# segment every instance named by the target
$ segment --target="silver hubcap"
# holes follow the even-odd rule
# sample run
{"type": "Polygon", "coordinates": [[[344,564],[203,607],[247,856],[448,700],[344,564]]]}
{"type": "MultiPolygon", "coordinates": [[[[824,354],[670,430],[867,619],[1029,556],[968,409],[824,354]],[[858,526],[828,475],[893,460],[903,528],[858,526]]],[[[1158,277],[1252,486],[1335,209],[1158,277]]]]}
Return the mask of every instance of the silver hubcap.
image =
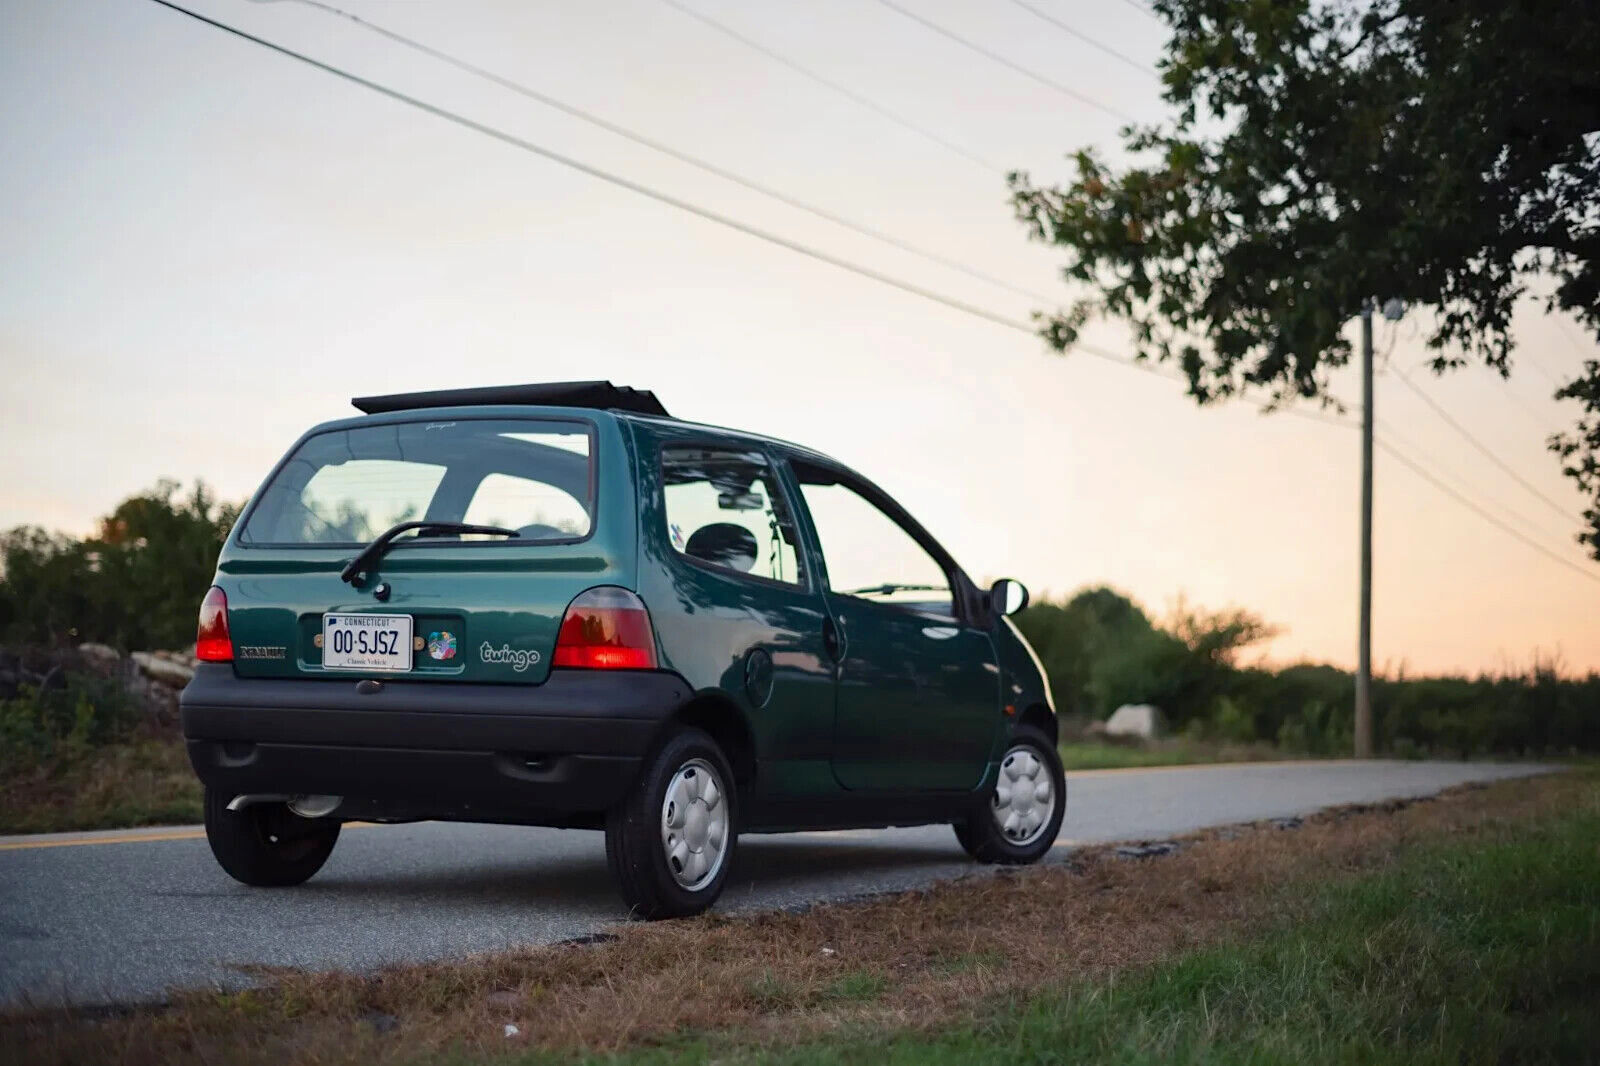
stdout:
{"type": "Polygon", "coordinates": [[[1003,837],[1013,845],[1024,846],[1034,843],[1045,830],[1054,812],[1056,801],[1056,787],[1048,766],[1027,745],[1019,745],[1007,751],[1002,761],[992,801],[992,814],[996,825],[1003,837]]]}
{"type": "Polygon", "coordinates": [[[678,884],[691,891],[699,890],[715,878],[725,857],[729,826],[728,808],[722,783],[713,767],[706,760],[695,758],[686,763],[675,772],[667,787],[662,807],[661,836],[668,867],[678,884]]]}

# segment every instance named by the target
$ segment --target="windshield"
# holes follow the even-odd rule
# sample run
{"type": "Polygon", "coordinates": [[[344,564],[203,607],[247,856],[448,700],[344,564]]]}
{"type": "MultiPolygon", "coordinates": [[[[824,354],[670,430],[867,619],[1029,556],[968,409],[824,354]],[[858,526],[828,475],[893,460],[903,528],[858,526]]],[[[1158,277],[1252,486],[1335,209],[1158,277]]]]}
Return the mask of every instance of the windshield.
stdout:
{"type": "MultiPolygon", "coordinates": [[[[590,534],[593,513],[592,432],[588,422],[506,419],[463,419],[396,423],[325,432],[306,439],[277,471],[240,528],[240,543],[259,545],[361,545],[397,523],[411,521],[462,522],[517,530],[516,543],[577,540],[590,534]]],[[[462,540],[479,539],[475,534],[460,534],[462,540]]]]}

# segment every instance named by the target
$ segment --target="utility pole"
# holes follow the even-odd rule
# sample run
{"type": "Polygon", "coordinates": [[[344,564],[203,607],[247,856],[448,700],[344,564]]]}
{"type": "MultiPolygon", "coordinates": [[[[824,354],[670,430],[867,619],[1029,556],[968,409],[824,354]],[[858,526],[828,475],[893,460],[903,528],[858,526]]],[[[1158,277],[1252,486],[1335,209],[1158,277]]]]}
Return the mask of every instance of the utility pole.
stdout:
{"type": "Polygon", "coordinates": [[[1361,312],[1363,397],[1362,414],[1362,469],[1359,634],[1354,716],[1354,753],[1357,758],[1370,758],[1373,754],[1371,691],[1371,637],[1374,413],[1373,299],[1363,300],[1361,312]]]}

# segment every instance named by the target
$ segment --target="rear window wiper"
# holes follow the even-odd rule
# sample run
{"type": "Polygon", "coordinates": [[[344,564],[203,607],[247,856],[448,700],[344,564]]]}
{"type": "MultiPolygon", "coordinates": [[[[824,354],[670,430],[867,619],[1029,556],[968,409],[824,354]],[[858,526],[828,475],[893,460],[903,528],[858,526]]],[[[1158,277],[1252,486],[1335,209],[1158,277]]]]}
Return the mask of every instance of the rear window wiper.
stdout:
{"type": "Polygon", "coordinates": [[[353,559],[342,569],[340,579],[355,585],[357,577],[382,556],[398,536],[409,531],[416,530],[419,538],[445,533],[491,535],[518,538],[518,531],[501,527],[457,522],[423,521],[408,521],[396,524],[377,536],[353,559]]]}
{"type": "Polygon", "coordinates": [[[883,584],[848,590],[841,594],[848,595],[889,595],[897,592],[910,591],[949,592],[949,588],[945,586],[893,583],[883,584]]]}

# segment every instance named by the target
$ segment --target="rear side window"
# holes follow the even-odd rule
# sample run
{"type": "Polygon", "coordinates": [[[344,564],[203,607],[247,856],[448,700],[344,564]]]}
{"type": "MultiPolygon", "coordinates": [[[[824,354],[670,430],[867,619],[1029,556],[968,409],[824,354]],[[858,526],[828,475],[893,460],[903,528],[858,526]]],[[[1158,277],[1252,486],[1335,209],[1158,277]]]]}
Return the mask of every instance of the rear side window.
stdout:
{"type": "Polygon", "coordinates": [[[769,463],[760,452],[694,447],[669,447],[662,450],[661,464],[668,540],[675,551],[701,564],[788,584],[804,584],[794,522],[769,463]]]}
{"type": "Polygon", "coordinates": [[[363,545],[393,525],[408,521],[468,522],[514,529],[521,535],[514,540],[492,540],[498,544],[582,539],[591,532],[593,511],[592,432],[588,423],[500,419],[470,419],[455,421],[420,421],[361,427],[318,434],[306,439],[278,470],[247,517],[239,535],[242,543],[261,545],[363,545]]]}

